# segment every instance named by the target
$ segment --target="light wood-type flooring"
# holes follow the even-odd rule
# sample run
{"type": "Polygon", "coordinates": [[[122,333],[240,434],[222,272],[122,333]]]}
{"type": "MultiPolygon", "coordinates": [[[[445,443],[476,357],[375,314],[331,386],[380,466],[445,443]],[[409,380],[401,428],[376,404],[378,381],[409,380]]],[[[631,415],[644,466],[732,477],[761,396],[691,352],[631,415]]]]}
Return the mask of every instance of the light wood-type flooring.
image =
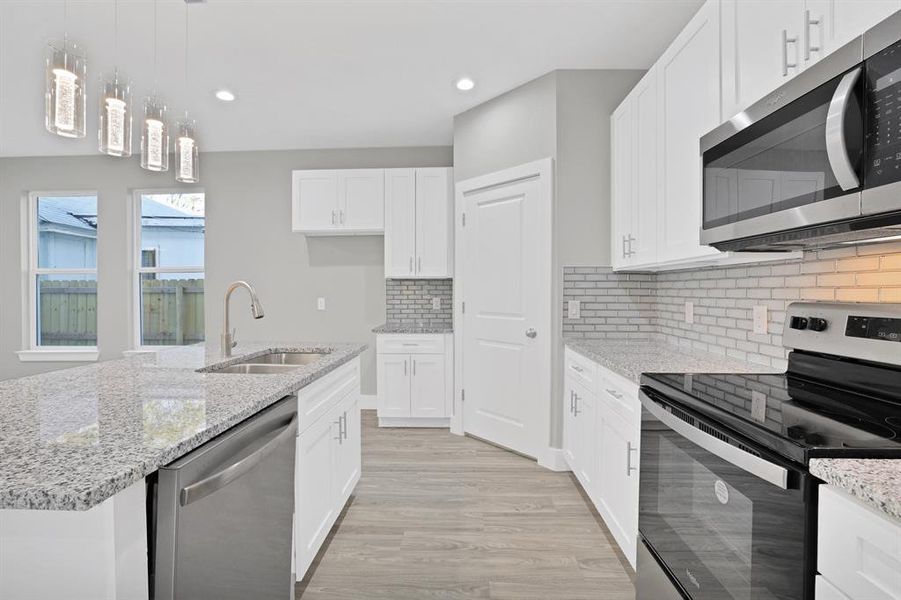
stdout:
{"type": "Polygon", "coordinates": [[[363,411],[363,475],[354,495],[303,582],[297,583],[296,598],[306,600],[508,599],[513,600],[634,600],[631,571],[603,524],[569,473],[555,473],[540,467],[533,461],[472,438],[456,436],[443,429],[378,429],[374,411],[363,411]]]}

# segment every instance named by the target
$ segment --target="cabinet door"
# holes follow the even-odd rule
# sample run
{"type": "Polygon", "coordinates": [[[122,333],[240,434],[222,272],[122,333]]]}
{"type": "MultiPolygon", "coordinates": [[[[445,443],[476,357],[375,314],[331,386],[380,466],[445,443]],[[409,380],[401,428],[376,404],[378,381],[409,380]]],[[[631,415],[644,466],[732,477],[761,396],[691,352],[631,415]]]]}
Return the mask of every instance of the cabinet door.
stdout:
{"type": "Polygon", "coordinates": [[[723,73],[723,118],[728,119],[772,91],[788,79],[798,73],[803,63],[800,48],[802,43],[804,0],[724,0],[722,5],[723,15],[722,55],[723,73]],[[786,34],[787,43],[783,45],[783,30],[786,34]],[[783,67],[784,63],[795,66],[783,67]]]}
{"type": "Polygon", "coordinates": [[[597,405],[596,398],[580,387],[575,388],[574,403],[575,432],[575,453],[576,475],[589,497],[593,499],[597,496],[596,486],[598,485],[598,452],[597,405]]]}
{"type": "Polygon", "coordinates": [[[333,496],[335,467],[334,440],[338,433],[333,411],[318,420],[297,438],[296,451],[295,496],[295,542],[297,579],[302,578],[328,533],[336,517],[335,500],[333,496]]]}
{"type": "Polygon", "coordinates": [[[451,277],[451,254],[452,192],[451,169],[445,168],[416,169],[416,275],[420,277],[451,277]]]}
{"type": "Polygon", "coordinates": [[[412,365],[411,404],[410,417],[432,417],[437,418],[446,417],[445,400],[445,356],[436,354],[419,354],[410,356],[412,365]]]}
{"type": "Polygon", "coordinates": [[[398,278],[413,277],[415,272],[416,195],[417,182],[415,169],[386,169],[385,174],[385,278],[398,278]]]}
{"type": "Polygon", "coordinates": [[[339,192],[339,219],[341,228],[368,231],[375,231],[384,230],[384,169],[339,170],[338,186],[339,192]]]}
{"type": "Polygon", "coordinates": [[[576,455],[576,446],[578,433],[575,415],[575,387],[571,379],[568,376],[565,380],[564,392],[563,433],[563,449],[564,457],[571,470],[576,473],[578,469],[576,455]]]}
{"type": "Polygon", "coordinates": [[[805,0],[805,15],[809,19],[805,27],[802,43],[802,53],[805,57],[804,66],[812,64],[847,43],[901,8],[901,0],[805,0]]]}
{"type": "Polygon", "coordinates": [[[701,174],[702,168],[699,143],[700,137],[719,124],[720,111],[719,92],[720,88],[718,3],[707,1],[657,63],[660,96],[658,122],[661,135],[659,142],[659,211],[658,262],[668,262],[716,254],[717,250],[700,244],[701,208],[702,197],[701,174]]]}
{"type": "Polygon", "coordinates": [[[620,417],[612,412],[604,403],[600,403],[598,424],[600,451],[600,459],[599,477],[603,484],[599,496],[603,509],[606,524],[631,563],[635,564],[638,523],[638,432],[620,417]]]}
{"type": "Polygon", "coordinates": [[[631,262],[627,251],[628,237],[631,231],[634,202],[633,184],[635,168],[634,159],[634,125],[635,97],[631,93],[619,106],[611,117],[611,153],[612,157],[611,170],[611,223],[611,263],[614,269],[627,267],[631,262]]]}
{"type": "Polygon", "coordinates": [[[409,417],[411,413],[411,366],[410,355],[396,354],[380,354],[377,359],[378,411],[378,417],[409,417]]]}
{"type": "Polygon", "coordinates": [[[361,431],[358,395],[355,391],[341,402],[336,412],[337,418],[342,421],[340,426],[341,432],[340,439],[335,440],[336,463],[334,484],[335,488],[334,492],[337,512],[341,510],[360,478],[361,460],[361,431]]]}
{"type": "Polygon", "coordinates": [[[634,193],[634,205],[631,215],[630,237],[627,244],[630,265],[646,265],[654,263],[657,257],[658,222],[657,215],[659,210],[657,176],[659,133],[657,125],[658,112],[657,71],[652,69],[639,83],[634,90],[634,110],[635,128],[633,185],[634,193]]]}
{"type": "Polygon", "coordinates": [[[306,231],[327,230],[337,227],[338,207],[338,172],[333,170],[310,170],[308,171],[293,171],[292,176],[292,230],[297,231],[306,231]]]}

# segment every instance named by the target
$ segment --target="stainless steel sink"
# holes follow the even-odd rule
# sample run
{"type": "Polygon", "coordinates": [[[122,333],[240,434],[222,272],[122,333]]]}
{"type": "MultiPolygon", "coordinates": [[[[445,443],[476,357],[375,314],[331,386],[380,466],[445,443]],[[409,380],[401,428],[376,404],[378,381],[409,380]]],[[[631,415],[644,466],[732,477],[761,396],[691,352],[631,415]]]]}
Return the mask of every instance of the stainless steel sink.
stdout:
{"type": "Polygon", "coordinates": [[[298,369],[300,365],[261,364],[260,364],[240,363],[212,371],[214,373],[256,374],[285,374],[298,369]]]}
{"type": "Polygon", "coordinates": [[[326,353],[308,352],[284,352],[282,353],[271,353],[245,360],[240,364],[265,365],[296,366],[308,365],[326,356],[326,353]]]}

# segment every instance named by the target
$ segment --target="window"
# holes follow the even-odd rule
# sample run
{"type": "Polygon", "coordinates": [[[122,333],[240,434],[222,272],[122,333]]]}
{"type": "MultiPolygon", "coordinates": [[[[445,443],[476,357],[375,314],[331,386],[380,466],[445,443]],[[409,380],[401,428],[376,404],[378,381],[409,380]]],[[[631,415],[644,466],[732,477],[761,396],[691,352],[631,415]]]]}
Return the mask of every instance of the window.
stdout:
{"type": "Polygon", "coordinates": [[[24,351],[19,353],[20,360],[97,360],[97,249],[98,217],[96,193],[31,193],[28,199],[28,231],[24,237],[27,241],[28,276],[26,296],[29,314],[24,351]]]}
{"type": "Polygon", "coordinates": [[[205,213],[203,193],[179,193],[137,192],[135,196],[136,232],[135,252],[135,332],[136,346],[140,348],[185,345],[204,341],[204,251],[205,213]]]}

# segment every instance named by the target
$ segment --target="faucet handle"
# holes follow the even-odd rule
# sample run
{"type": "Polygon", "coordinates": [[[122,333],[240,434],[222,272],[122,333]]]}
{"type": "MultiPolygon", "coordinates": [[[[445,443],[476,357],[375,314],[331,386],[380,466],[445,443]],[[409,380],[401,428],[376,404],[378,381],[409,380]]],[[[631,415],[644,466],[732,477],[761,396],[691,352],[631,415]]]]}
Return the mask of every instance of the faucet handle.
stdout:
{"type": "Polygon", "coordinates": [[[233,328],[231,332],[231,348],[233,348],[237,346],[237,342],[235,338],[236,336],[236,328],[233,328]]]}

